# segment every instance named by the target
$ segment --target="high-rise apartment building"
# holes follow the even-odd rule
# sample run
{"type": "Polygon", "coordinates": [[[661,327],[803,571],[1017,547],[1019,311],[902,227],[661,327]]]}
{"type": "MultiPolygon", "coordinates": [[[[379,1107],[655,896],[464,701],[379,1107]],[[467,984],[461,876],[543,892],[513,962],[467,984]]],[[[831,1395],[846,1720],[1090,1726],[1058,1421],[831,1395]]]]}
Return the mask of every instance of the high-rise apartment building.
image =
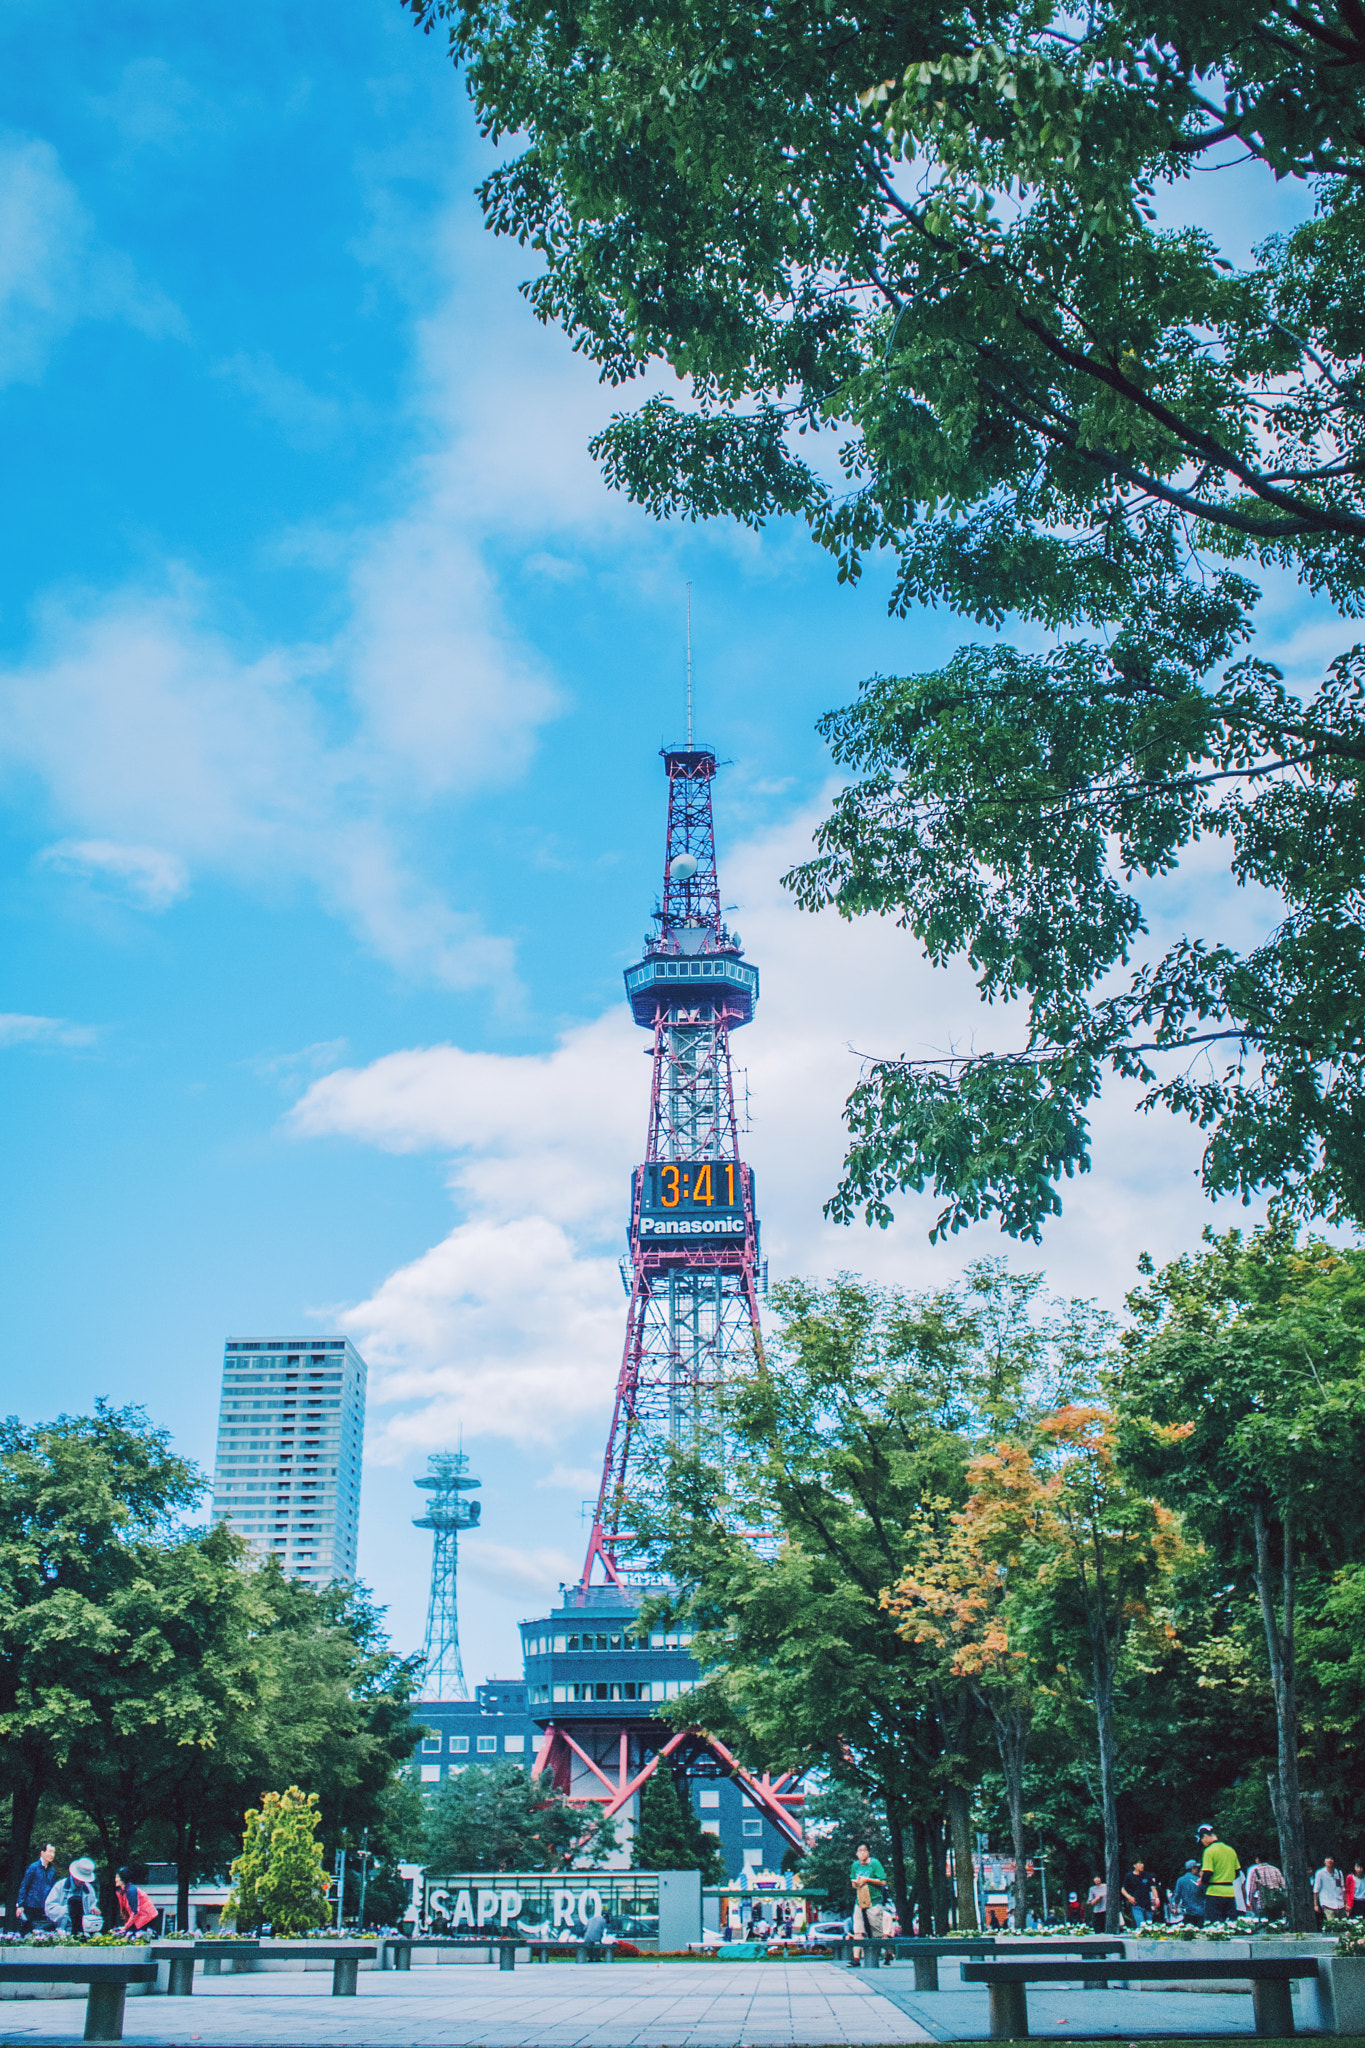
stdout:
{"type": "Polygon", "coordinates": [[[277,1555],[289,1576],[320,1585],[355,1574],[367,1367],[347,1337],[312,1337],[227,1341],[225,1351],[215,1469],[213,1520],[228,1523],[264,1551],[277,1555]]]}

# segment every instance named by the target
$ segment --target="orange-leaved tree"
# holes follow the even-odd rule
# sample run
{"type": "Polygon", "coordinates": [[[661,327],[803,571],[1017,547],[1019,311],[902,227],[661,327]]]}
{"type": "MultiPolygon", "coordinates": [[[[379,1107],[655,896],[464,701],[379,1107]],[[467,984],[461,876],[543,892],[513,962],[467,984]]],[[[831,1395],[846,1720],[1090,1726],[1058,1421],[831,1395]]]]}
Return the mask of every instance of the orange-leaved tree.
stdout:
{"type": "Polygon", "coordinates": [[[1117,1460],[1117,1420],[1106,1406],[1066,1404],[1041,1420],[1033,1460],[1043,1485],[1035,1581],[1037,1613],[1060,1648],[1068,1636],[1088,1646],[1092,1670],[1107,1890],[1106,1930],[1119,1930],[1121,1868],[1117,1816],[1117,1749],[1115,1729],[1115,1689],[1125,1651],[1139,1636],[1172,1638],[1173,1632],[1162,1616],[1162,1591],[1186,1550],[1177,1516],[1131,1481],[1117,1460]]]}
{"type": "Polygon", "coordinates": [[[1024,1772],[1041,1672],[1024,1581],[1047,1539],[1048,1487],[1021,1443],[1003,1443],[973,1458],[967,1468],[968,1499],[948,1520],[946,1535],[927,1528],[913,1568],[882,1597],[908,1641],[940,1651],[945,1679],[966,1686],[990,1719],[999,1753],[1009,1809],[1014,1860],[1013,1915],[1016,1928],[1024,1927],[1027,1908],[1024,1833],[1024,1772]]]}

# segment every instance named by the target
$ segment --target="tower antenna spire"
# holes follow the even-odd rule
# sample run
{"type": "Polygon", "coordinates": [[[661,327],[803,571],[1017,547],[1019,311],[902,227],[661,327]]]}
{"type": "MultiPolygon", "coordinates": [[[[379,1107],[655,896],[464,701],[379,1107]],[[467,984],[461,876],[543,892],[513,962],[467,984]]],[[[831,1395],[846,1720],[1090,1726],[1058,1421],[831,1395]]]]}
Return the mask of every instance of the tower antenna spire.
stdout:
{"type": "Polygon", "coordinates": [[[686,681],[687,703],[687,746],[690,752],[693,745],[693,687],[692,654],[691,605],[692,585],[690,579],[686,586],[687,595],[686,608],[686,681]]]}

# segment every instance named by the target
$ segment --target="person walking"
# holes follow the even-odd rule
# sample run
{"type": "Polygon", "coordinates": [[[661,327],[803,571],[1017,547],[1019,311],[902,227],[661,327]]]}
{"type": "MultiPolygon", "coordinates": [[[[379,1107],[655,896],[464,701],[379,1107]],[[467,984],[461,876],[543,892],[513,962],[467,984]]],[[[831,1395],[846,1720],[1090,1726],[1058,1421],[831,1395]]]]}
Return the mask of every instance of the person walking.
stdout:
{"type": "Polygon", "coordinates": [[[1246,1885],[1248,1907],[1252,1914],[1261,1919],[1276,1919],[1284,1916],[1287,1903],[1287,1892],[1283,1875],[1279,1868],[1263,1858],[1257,1857],[1247,1874],[1246,1885]]]}
{"type": "Polygon", "coordinates": [[[1315,1907],[1321,1921],[1333,1920],[1343,1915],[1346,1908],[1346,1896],[1344,1880],[1331,1855],[1324,1857],[1323,1864],[1314,1876],[1312,1887],[1315,1907]]]}
{"type": "Polygon", "coordinates": [[[1101,1877],[1096,1875],[1088,1891],[1086,1905],[1094,1930],[1097,1934],[1105,1932],[1105,1923],[1107,1908],[1107,1885],[1101,1877]]]}
{"type": "Polygon", "coordinates": [[[1204,1919],[1204,1906],[1198,1880],[1199,1865],[1197,1859],[1190,1858],[1186,1861],[1183,1872],[1177,1880],[1172,1893],[1172,1901],[1178,1921],[1201,1924],[1204,1919]]]}
{"type": "Polygon", "coordinates": [[[103,1917],[99,1910],[95,1888],[96,1872],[93,1859],[81,1856],[70,1863],[67,1876],[49,1891],[45,1907],[46,1920],[61,1932],[78,1936],[98,1934],[103,1928],[103,1917]]]}
{"type": "Polygon", "coordinates": [[[36,1859],[25,1869],[18,1893],[16,1911],[21,1926],[29,1931],[47,1931],[48,1927],[45,1911],[47,1895],[53,1884],[52,1869],[56,1854],[54,1845],[46,1843],[36,1859]]]}
{"type": "Polygon", "coordinates": [[[1348,1913],[1353,1917],[1365,1917],[1365,1863],[1357,1859],[1352,1873],[1348,1877],[1348,1913]]]}
{"type": "MultiPolygon", "coordinates": [[[[884,1928],[883,1902],[887,1888],[885,1869],[879,1860],[872,1857],[866,1842],[857,1846],[850,1872],[850,1880],[854,1893],[853,1930],[855,1941],[861,1936],[882,1937],[884,1928]]],[[[860,1966],[862,1950],[855,1946],[851,1960],[854,1967],[860,1966]]],[[[871,1957],[874,1967],[878,1959],[874,1949],[871,1957]]]]}
{"type": "Polygon", "coordinates": [[[1197,1828],[1196,1835],[1202,1856],[1199,1884],[1204,1904],[1206,1921],[1215,1922],[1232,1918],[1235,1912],[1235,1881],[1240,1869],[1240,1862],[1236,1850],[1220,1841],[1212,1824],[1206,1823],[1197,1828]]]}
{"type": "Polygon", "coordinates": [[[1152,1881],[1146,1874],[1145,1861],[1138,1857],[1121,1884],[1121,1900],[1131,1915],[1135,1928],[1141,1928],[1147,1919],[1153,1915],[1157,1901],[1152,1881]]]}

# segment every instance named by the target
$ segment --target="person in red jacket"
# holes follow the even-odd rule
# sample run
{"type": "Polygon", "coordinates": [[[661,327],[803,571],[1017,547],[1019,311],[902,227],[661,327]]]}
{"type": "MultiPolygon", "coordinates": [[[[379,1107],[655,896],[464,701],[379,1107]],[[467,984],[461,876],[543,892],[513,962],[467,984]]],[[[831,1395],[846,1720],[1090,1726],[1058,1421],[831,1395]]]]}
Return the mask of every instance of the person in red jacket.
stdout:
{"type": "Polygon", "coordinates": [[[151,1926],[157,1919],[159,1910],[152,1901],[148,1893],[134,1882],[131,1868],[123,1867],[116,1874],[115,1887],[122,1918],[121,1932],[130,1935],[151,1926]]]}

